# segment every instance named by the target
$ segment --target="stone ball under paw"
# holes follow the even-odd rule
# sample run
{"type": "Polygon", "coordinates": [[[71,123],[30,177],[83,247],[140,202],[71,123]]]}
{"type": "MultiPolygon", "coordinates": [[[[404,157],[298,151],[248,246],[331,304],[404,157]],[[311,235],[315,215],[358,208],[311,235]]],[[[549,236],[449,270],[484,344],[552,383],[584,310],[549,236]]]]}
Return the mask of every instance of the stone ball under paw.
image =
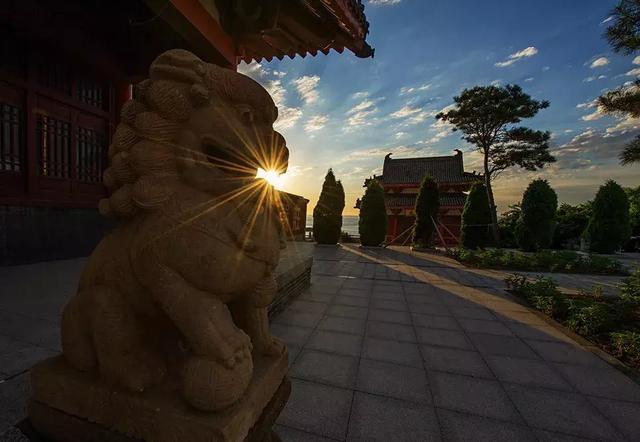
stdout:
{"type": "Polygon", "coordinates": [[[188,403],[199,410],[210,411],[216,411],[229,406],[236,402],[245,392],[251,380],[253,373],[253,363],[252,358],[246,358],[239,362],[231,368],[212,360],[198,357],[192,357],[186,363],[184,369],[184,394],[188,403]]]}

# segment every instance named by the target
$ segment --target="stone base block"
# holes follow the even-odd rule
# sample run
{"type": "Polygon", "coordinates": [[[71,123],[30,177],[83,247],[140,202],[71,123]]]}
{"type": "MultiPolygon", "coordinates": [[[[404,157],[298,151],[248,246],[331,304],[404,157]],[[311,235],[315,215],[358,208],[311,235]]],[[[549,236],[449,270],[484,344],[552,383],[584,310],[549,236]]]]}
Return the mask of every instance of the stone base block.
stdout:
{"type": "Polygon", "coordinates": [[[61,356],[44,361],[31,370],[33,395],[29,408],[30,424],[39,435],[54,441],[123,441],[139,440],[167,442],[188,441],[259,441],[270,440],[271,428],[288,399],[290,385],[287,377],[287,353],[276,358],[262,358],[255,361],[254,377],[244,396],[233,406],[215,413],[199,411],[189,406],[181,396],[178,384],[166,384],[139,394],[113,388],[98,382],[95,376],[72,369],[61,356]]]}

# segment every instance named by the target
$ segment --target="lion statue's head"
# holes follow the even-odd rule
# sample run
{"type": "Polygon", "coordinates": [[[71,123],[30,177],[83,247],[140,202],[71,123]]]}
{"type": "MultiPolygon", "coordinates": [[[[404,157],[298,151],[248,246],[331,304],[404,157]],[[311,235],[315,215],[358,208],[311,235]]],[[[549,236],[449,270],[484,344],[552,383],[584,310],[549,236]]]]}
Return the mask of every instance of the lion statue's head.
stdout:
{"type": "Polygon", "coordinates": [[[254,180],[258,168],[285,173],[288,162],[288,151],[285,140],[273,127],[278,111],[273,101],[264,88],[250,78],[229,69],[206,63],[186,50],[170,50],[160,55],[151,65],[149,78],[134,87],[134,98],[122,106],[121,119],[109,148],[110,167],[104,172],[104,183],[111,192],[110,197],[100,201],[100,213],[120,217],[130,217],[140,210],[151,210],[169,199],[180,185],[185,184],[216,195],[226,194],[254,180]]]}

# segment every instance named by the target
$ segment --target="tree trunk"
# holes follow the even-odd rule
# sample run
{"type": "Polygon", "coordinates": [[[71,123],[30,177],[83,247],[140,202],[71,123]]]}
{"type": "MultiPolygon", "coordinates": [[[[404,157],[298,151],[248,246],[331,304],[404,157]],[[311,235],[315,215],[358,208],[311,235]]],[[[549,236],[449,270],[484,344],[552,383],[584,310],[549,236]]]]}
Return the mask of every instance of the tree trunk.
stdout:
{"type": "Polygon", "coordinates": [[[497,247],[499,247],[499,236],[497,214],[497,210],[492,189],[491,180],[491,175],[489,171],[488,161],[488,157],[489,149],[483,149],[484,157],[484,172],[485,184],[490,211],[491,219],[491,232],[494,244],[497,247]]]}

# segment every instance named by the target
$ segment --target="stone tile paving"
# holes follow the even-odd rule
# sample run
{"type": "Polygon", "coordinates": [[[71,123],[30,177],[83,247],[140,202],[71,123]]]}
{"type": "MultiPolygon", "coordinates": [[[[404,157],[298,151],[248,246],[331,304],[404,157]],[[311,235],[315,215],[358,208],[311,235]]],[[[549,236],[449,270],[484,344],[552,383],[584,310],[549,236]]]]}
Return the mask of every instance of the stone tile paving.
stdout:
{"type": "MultiPolygon", "coordinates": [[[[11,440],[25,440],[13,425],[25,418],[27,401],[30,395],[29,377],[28,370],[36,363],[60,352],[60,322],[62,309],[75,290],[86,258],[45,262],[28,265],[0,267],[0,441],[11,440]]],[[[314,245],[307,243],[288,243],[287,247],[281,255],[280,269],[286,269],[313,253],[314,245]]],[[[314,302],[320,300],[314,297],[310,302],[299,301],[291,306],[292,312],[296,305],[304,310],[299,320],[302,325],[315,324],[316,318],[322,318],[327,305],[314,302]]],[[[299,348],[291,347],[290,358],[293,360],[313,329],[301,328],[302,333],[299,337],[299,348]]],[[[295,329],[284,326],[277,332],[295,334],[295,329]]]]}
{"type": "Polygon", "coordinates": [[[272,330],[289,344],[293,393],[275,428],[284,441],[397,441],[460,440],[486,441],[571,440],[640,440],[640,386],[505,294],[502,273],[473,271],[442,257],[411,253],[406,248],[372,249],[347,246],[339,247],[317,247],[314,254],[313,287],[273,320],[272,330]]]}

